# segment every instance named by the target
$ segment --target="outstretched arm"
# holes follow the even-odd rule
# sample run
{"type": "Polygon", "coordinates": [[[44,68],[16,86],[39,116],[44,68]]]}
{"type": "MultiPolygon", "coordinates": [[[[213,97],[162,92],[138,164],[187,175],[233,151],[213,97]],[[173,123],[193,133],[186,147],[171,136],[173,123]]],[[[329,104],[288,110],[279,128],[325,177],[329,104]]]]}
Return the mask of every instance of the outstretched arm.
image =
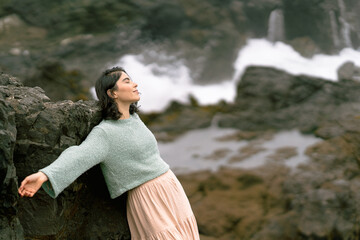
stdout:
{"type": "Polygon", "coordinates": [[[43,183],[47,181],[49,179],[48,178],[45,174],[41,172],[37,172],[28,176],[22,181],[21,185],[18,190],[18,192],[21,196],[22,197],[33,197],[35,193],[39,190],[43,183]]]}
{"type": "Polygon", "coordinates": [[[41,185],[47,194],[48,193],[52,198],[56,198],[60,192],[61,192],[74,181],[83,173],[95,165],[100,163],[105,159],[109,149],[108,138],[107,140],[106,133],[100,127],[94,127],[85,140],[79,146],[72,146],[63,151],[59,157],[56,160],[46,167],[39,170],[40,173],[36,173],[27,177],[30,177],[20,186],[26,186],[28,187],[19,189],[19,193],[25,196],[32,196],[37,192],[41,185]],[[46,176],[48,181],[44,180],[43,178],[39,178],[42,172],[46,176]]]}

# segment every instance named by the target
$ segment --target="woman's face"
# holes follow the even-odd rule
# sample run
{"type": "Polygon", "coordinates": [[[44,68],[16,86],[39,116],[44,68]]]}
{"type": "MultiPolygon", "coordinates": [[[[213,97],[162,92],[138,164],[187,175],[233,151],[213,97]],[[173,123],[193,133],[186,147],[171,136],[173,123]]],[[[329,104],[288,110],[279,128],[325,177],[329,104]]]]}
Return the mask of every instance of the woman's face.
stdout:
{"type": "Polygon", "coordinates": [[[117,101],[124,104],[129,104],[136,102],[140,100],[140,96],[138,91],[137,88],[138,85],[132,81],[128,75],[124,72],[123,71],[119,79],[116,83],[116,86],[112,92],[112,97],[117,101]]]}

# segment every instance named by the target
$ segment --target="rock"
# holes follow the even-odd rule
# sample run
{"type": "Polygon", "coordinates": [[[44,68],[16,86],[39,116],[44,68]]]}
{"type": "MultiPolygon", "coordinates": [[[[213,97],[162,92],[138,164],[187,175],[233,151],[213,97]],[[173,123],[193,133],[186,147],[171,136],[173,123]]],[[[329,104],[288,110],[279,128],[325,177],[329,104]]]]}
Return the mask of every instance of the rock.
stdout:
{"type": "Polygon", "coordinates": [[[215,114],[215,107],[204,108],[197,106],[191,106],[182,104],[174,100],[169,106],[162,114],[152,115],[152,117],[148,117],[144,116],[144,122],[148,124],[149,128],[156,133],[162,132],[166,132],[168,134],[175,134],[177,135],[192,129],[203,128],[207,127],[211,125],[212,118],[215,114]]]}
{"type": "Polygon", "coordinates": [[[296,147],[286,146],[276,149],[276,150],[273,154],[268,156],[269,159],[275,161],[283,161],[290,158],[298,155],[296,147]]]}
{"type": "MultiPolygon", "coordinates": [[[[27,40],[40,39],[45,37],[46,35],[46,30],[43,29],[35,26],[32,26],[28,24],[18,15],[14,13],[0,18],[0,32],[4,38],[4,39],[9,38],[7,39],[11,38],[14,41],[15,38],[23,38],[27,40]]],[[[1,42],[4,43],[4,41],[1,42]]]]}
{"type": "Polygon", "coordinates": [[[338,137],[343,135],[347,132],[351,132],[358,133],[359,131],[358,125],[358,121],[360,118],[360,116],[356,110],[352,111],[354,112],[347,114],[349,115],[343,116],[340,120],[327,121],[321,124],[320,126],[315,133],[318,137],[320,137],[324,139],[328,139],[338,137]]]}
{"type": "Polygon", "coordinates": [[[75,103],[71,101],[51,102],[42,89],[38,87],[33,88],[22,86],[18,80],[4,74],[0,76],[0,99],[1,107],[0,116],[4,123],[1,127],[0,133],[8,138],[1,137],[1,148],[6,150],[0,169],[1,173],[8,172],[2,184],[1,193],[1,212],[6,212],[6,218],[1,218],[1,225],[5,229],[4,233],[12,238],[7,239],[42,238],[81,239],[131,239],[126,220],[126,195],[111,200],[99,166],[95,166],[80,177],[55,199],[48,196],[42,189],[32,198],[19,198],[17,192],[18,185],[26,176],[51,163],[67,147],[81,143],[90,131],[101,119],[101,115],[99,109],[94,101],[79,101],[75,103]]]}
{"type": "Polygon", "coordinates": [[[52,29],[52,34],[60,34],[65,32],[72,33],[79,33],[87,31],[95,31],[113,30],[121,17],[126,18],[131,18],[135,17],[136,11],[135,6],[129,2],[117,3],[109,1],[100,3],[95,1],[86,2],[78,1],[74,1],[70,4],[69,2],[55,3],[51,3],[44,1],[30,1],[32,0],[21,1],[15,0],[0,6],[5,7],[11,12],[17,12],[23,20],[34,25],[49,29],[52,29]],[[109,8],[115,11],[108,11],[109,8]],[[96,18],[93,14],[97,14],[96,18]],[[134,15],[129,15],[130,12],[134,15]]]}
{"type": "Polygon", "coordinates": [[[334,82],[303,75],[293,76],[283,71],[265,67],[248,67],[239,82],[237,88],[237,94],[234,106],[236,108],[230,114],[219,116],[219,125],[223,127],[233,127],[245,130],[285,129],[298,128],[304,132],[313,132],[320,126],[321,122],[342,119],[352,113],[360,110],[360,96],[358,92],[360,89],[360,84],[356,82],[334,82]]]}
{"type": "MultiPolygon", "coordinates": [[[[297,128],[314,133],[325,140],[308,148],[306,153],[310,160],[293,171],[282,165],[281,160],[292,156],[294,150],[289,148],[278,149],[272,157],[276,160],[265,166],[251,170],[222,169],[218,172],[200,172],[179,177],[188,195],[198,223],[201,235],[208,239],[327,239],[332,238],[343,239],[353,234],[357,234],[360,192],[360,161],[359,100],[359,83],[351,81],[333,82],[307,76],[294,76],[279,70],[260,67],[249,67],[239,83],[236,102],[232,105],[223,103],[216,106],[199,106],[194,98],[188,106],[174,101],[165,112],[143,115],[152,128],[161,133],[178,134],[190,129],[212,126],[218,120],[221,125],[240,128],[239,133],[218,140],[226,141],[257,138],[262,129],[268,129],[266,137],[271,139],[276,129],[297,128]]],[[[7,213],[7,217],[1,219],[0,224],[5,229],[4,236],[43,238],[50,237],[70,239],[129,239],[125,213],[125,196],[115,200],[110,200],[99,169],[95,167],[83,175],[54,200],[41,191],[32,199],[18,199],[16,191],[16,177],[20,181],[28,174],[50,163],[68,146],[80,143],[90,130],[100,119],[99,110],[92,101],[64,101],[55,103],[50,101],[41,88],[24,87],[17,79],[1,73],[0,78],[0,119],[0,134],[4,131],[7,138],[1,138],[2,144],[11,144],[0,148],[5,149],[5,164],[0,166],[1,173],[8,172],[1,188],[1,211],[7,213]]],[[[238,152],[239,159],[244,154],[251,154],[262,149],[247,147],[238,152]]],[[[209,156],[214,159],[227,154],[226,148],[209,156]]]]}
{"type": "MultiPolygon", "coordinates": [[[[24,235],[22,226],[19,221],[18,215],[18,210],[16,206],[18,200],[17,187],[18,185],[16,169],[14,163],[14,151],[17,132],[15,118],[15,111],[11,107],[4,97],[3,93],[0,89],[0,153],[0,216],[0,239],[10,239],[8,240],[17,239],[24,239],[24,235]]],[[[11,82],[15,84],[21,84],[14,79],[4,74],[0,74],[0,82],[11,82]]]]}
{"type": "Polygon", "coordinates": [[[23,83],[27,86],[33,87],[38,86],[45,90],[48,95],[52,101],[69,100],[75,101],[80,100],[86,100],[91,99],[89,88],[84,85],[83,81],[84,77],[79,71],[75,70],[67,71],[61,62],[54,60],[49,59],[44,62],[39,64],[35,72],[32,76],[28,76],[23,83]]]}
{"type": "Polygon", "coordinates": [[[314,40],[313,41],[310,37],[304,36],[306,37],[298,37],[291,40],[289,40],[285,41],[285,42],[293,47],[295,51],[299,52],[302,56],[309,58],[313,57],[316,54],[320,54],[321,52],[321,50],[314,40]]]}
{"type": "Polygon", "coordinates": [[[3,34],[10,30],[12,28],[20,27],[26,24],[15,14],[12,14],[12,15],[1,18],[0,19],[0,33],[3,34]]]}
{"type": "Polygon", "coordinates": [[[257,67],[253,66],[247,68],[243,76],[238,82],[236,98],[234,104],[221,103],[217,105],[203,106],[184,104],[173,102],[163,113],[143,115],[144,121],[161,139],[170,140],[177,135],[192,129],[209,127],[213,124],[226,128],[236,128],[241,130],[229,139],[250,139],[256,136],[256,132],[298,128],[304,133],[310,133],[326,139],[343,133],[343,129],[338,125],[338,121],[349,122],[356,112],[360,112],[360,83],[351,81],[335,82],[304,75],[295,76],[280,70],[266,67],[257,67]]]}
{"type": "Polygon", "coordinates": [[[341,81],[345,81],[350,80],[360,82],[360,67],[356,66],[355,65],[353,62],[349,61],[347,61],[340,66],[337,71],[338,75],[338,80],[341,81]]]}
{"type": "Polygon", "coordinates": [[[265,148],[250,144],[249,144],[239,149],[239,155],[233,156],[234,157],[230,158],[229,163],[235,162],[239,162],[244,160],[252,156],[265,150],[265,148]]]}
{"type": "Polygon", "coordinates": [[[360,237],[358,232],[360,209],[360,152],[359,148],[360,140],[360,131],[354,127],[360,125],[360,119],[350,117],[349,121],[339,121],[339,125],[343,127],[343,131],[339,135],[320,142],[308,148],[306,152],[310,160],[292,171],[276,161],[253,170],[229,169],[224,168],[216,172],[198,172],[193,174],[178,176],[188,195],[197,220],[201,234],[210,239],[220,239],[224,240],[239,239],[259,240],[298,239],[327,239],[331,238],[344,239],[349,236],[360,237]]]}
{"type": "Polygon", "coordinates": [[[216,173],[204,172],[188,175],[178,176],[183,185],[190,199],[193,210],[197,219],[200,233],[209,238],[222,239],[249,239],[262,228],[264,221],[274,215],[279,214],[284,203],[281,197],[281,183],[287,174],[286,168],[275,168],[266,176],[259,174],[260,171],[252,171],[228,169],[223,169],[216,173]],[[271,177],[273,181],[268,181],[271,177]]]}
{"type": "Polygon", "coordinates": [[[293,1],[284,1],[284,6],[285,29],[287,40],[292,40],[299,37],[310,37],[323,51],[330,52],[332,47],[333,47],[330,23],[330,19],[328,14],[328,10],[320,2],[314,3],[310,1],[300,1],[297,0],[293,1]],[[303,16],[307,16],[304,20],[303,16]]]}
{"type": "Polygon", "coordinates": [[[298,227],[301,232],[308,236],[326,237],[331,236],[336,236],[339,238],[343,238],[352,234],[359,223],[357,217],[359,213],[359,186],[360,188],[358,153],[353,152],[354,145],[358,144],[359,135],[348,132],[340,137],[336,137],[314,146],[307,151],[313,162],[302,169],[290,179],[285,182],[284,188],[288,195],[292,200],[291,209],[295,211],[298,217],[298,227]]]}

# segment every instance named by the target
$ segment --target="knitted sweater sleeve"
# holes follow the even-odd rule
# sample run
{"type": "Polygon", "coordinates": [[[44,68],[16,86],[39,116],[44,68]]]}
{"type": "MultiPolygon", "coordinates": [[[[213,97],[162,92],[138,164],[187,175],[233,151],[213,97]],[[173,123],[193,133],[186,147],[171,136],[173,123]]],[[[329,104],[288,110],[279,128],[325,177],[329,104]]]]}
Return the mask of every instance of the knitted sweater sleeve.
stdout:
{"type": "Polygon", "coordinates": [[[72,146],[63,151],[59,157],[52,163],[46,167],[39,170],[40,171],[47,175],[49,180],[44,183],[42,187],[52,198],[56,198],[62,191],[80,176],[84,172],[105,159],[109,149],[108,139],[106,138],[106,134],[102,128],[95,126],[84,141],[79,146],[72,146]]]}

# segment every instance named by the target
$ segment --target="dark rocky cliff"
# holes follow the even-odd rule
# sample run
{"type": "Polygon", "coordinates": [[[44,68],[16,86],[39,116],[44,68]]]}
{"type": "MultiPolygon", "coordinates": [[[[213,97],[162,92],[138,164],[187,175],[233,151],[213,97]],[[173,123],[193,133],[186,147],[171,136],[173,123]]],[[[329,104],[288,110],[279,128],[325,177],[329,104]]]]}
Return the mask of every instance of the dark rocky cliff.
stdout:
{"type": "Polygon", "coordinates": [[[0,158],[1,184],[1,203],[0,207],[1,219],[1,228],[0,239],[50,239],[92,239],[130,239],[126,218],[125,205],[126,195],[111,201],[99,167],[95,167],[84,174],[69,187],[56,199],[50,198],[42,189],[32,198],[19,198],[17,191],[18,184],[28,175],[49,164],[57,158],[61,151],[70,146],[81,143],[90,131],[100,120],[100,115],[95,102],[76,102],[66,101],[54,103],[45,95],[42,89],[25,87],[16,79],[1,73],[0,78],[1,126],[1,153],[0,158]]]}

